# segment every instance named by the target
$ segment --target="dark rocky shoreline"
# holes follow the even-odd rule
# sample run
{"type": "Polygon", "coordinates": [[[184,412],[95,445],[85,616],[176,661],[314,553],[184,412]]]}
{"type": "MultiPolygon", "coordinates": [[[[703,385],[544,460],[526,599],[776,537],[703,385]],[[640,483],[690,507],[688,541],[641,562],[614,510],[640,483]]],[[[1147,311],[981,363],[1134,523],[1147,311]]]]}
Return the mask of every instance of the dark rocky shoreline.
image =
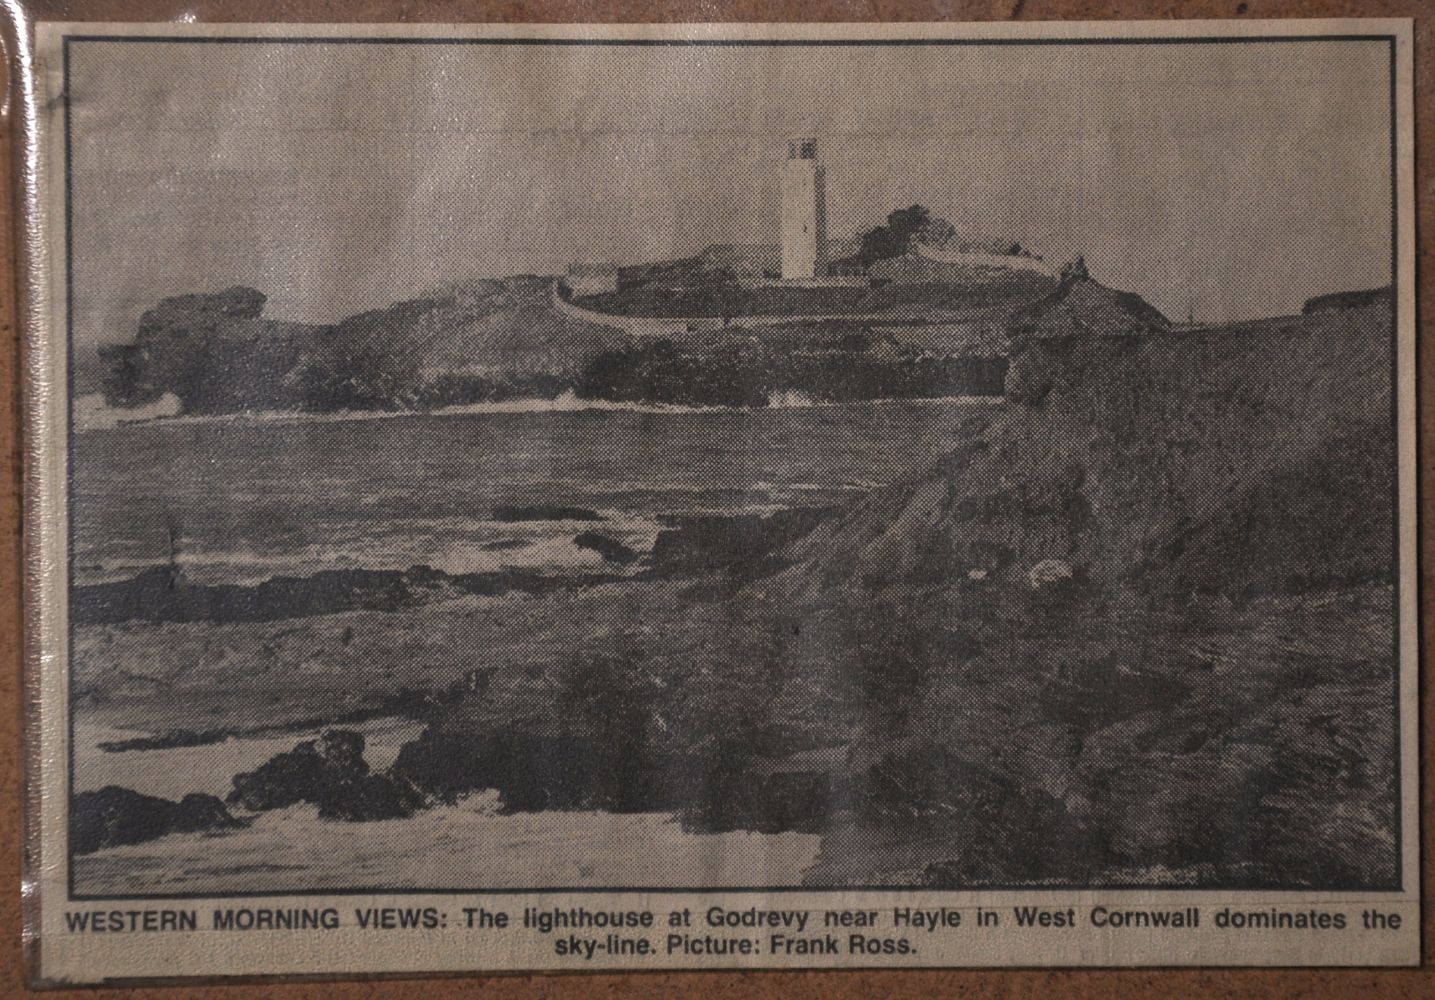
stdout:
{"type": "MultiPolygon", "coordinates": [[[[472,670],[443,690],[404,690],[348,714],[248,728],[178,729],[99,745],[106,752],[144,751],[207,745],[238,737],[322,729],[319,739],[304,741],[253,771],[235,775],[228,799],[192,795],[177,803],[114,786],[74,796],[71,813],[77,853],[150,840],[175,832],[220,832],[245,826],[244,814],[309,802],[324,819],[359,821],[400,818],[490,787],[499,791],[505,809],[516,811],[589,808],[625,812],[671,811],[698,830],[817,831],[835,795],[830,771],[754,764],[751,748],[732,741],[699,753],[647,745],[654,706],[625,667],[609,667],[613,685],[592,685],[572,676],[564,704],[583,721],[558,731],[523,720],[472,739],[438,724],[464,700],[484,704],[491,671],[472,670]],[[405,744],[391,770],[372,773],[363,757],[364,737],[342,726],[387,716],[401,716],[431,723],[420,738],[405,744]]],[[[317,574],[305,580],[277,578],[251,588],[189,586],[167,569],[154,570],[123,583],[76,589],[77,618],[87,625],[135,619],[154,621],[247,621],[357,609],[396,611],[447,595],[515,590],[537,593],[622,579],[603,575],[557,578],[514,573],[456,576],[419,566],[407,571],[347,571],[317,574]]],[[[820,525],[834,508],[816,507],[757,514],[668,517],[641,576],[657,579],[694,578],[730,591],[780,566],[780,549],[820,525]]],[[[619,564],[638,558],[621,544],[589,530],[589,545],[619,564]]],[[[577,509],[551,508],[554,516],[574,520],[577,509]]]]}
{"type": "MultiPolygon", "coordinates": [[[[475,669],[440,691],[403,691],[346,714],[247,728],[177,729],[98,745],[105,752],[145,751],[216,744],[230,738],[323,729],[320,738],[299,743],[254,771],[235,775],[228,799],[191,795],[176,803],[115,786],[74,796],[71,813],[77,854],[150,840],[176,832],[220,832],[245,826],[244,814],[306,803],[316,805],[323,819],[358,821],[400,818],[487,788],[498,789],[506,810],[585,809],[675,812],[688,825],[702,830],[817,831],[834,796],[830,773],[770,766],[751,771],[735,742],[715,756],[655,753],[632,742],[650,727],[652,706],[638,696],[623,710],[588,703],[610,693],[587,686],[572,697],[590,724],[559,733],[522,722],[473,739],[434,727],[404,746],[390,771],[372,773],[363,757],[364,737],[342,726],[391,715],[435,723],[466,698],[483,701],[489,672],[475,669]]],[[[396,611],[451,595],[516,591],[532,594],[623,579],[601,573],[559,578],[523,573],[451,575],[423,566],[404,571],[334,570],[303,579],[275,578],[253,587],[191,585],[170,568],[157,568],[120,583],[75,589],[76,619],[85,625],[127,621],[259,621],[360,609],[396,611]]],[[[693,578],[731,590],[780,566],[780,549],[815,529],[834,509],[814,506],[763,514],[674,516],[667,519],[641,576],[658,579],[693,578]]],[[[501,508],[516,519],[590,520],[598,516],[579,507],[501,508]]],[[[639,554],[596,531],[585,531],[577,539],[619,565],[634,562],[639,554]]]]}
{"type": "Polygon", "coordinates": [[[127,580],[72,588],[71,615],[79,625],[113,624],[126,621],[231,623],[267,621],[360,610],[400,611],[444,598],[466,595],[495,596],[506,593],[545,594],[560,589],[610,582],[621,577],[600,573],[561,577],[519,570],[451,575],[421,564],[405,570],[350,569],[321,571],[309,577],[277,576],[255,585],[189,583],[178,569],[166,566],[150,568],[127,580]]]}
{"type": "MultiPolygon", "coordinates": [[[[628,577],[619,573],[595,572],[555,576],[519,569],[453,575],[422,564],[404,570],[362,569],[323,570],[307,577],[276,576],[255,585],[191,583],[177,566],[152,567],[127,580],[73,587],[70,612],[77,625],[101,625],[132,621],[159,622],[259,622],[362,610],[399,611],[463,595],[497,596],[508,593],[539,595],[614,582],[628,577]]],[[[833,508],[805,506],[766,514],[676,516],[665,519],[668,526],[659,533],[648,566],[640,572],[663,577],[719,574],[743,581],[772,568],[773,555],[780,547],[812,530],[833,508]]],[[[607,564],[621,570],[638,562],[642,555],[609,535],[590,528],[575,535],[575,544],[599,553],[607,564]]],[[[602,520],[595,512],[575,507],[500,507],[494,512],[509,520],[602,520]]]]}
{"type": "Polygon", "coordinates": [[[110,785],[93,792],[83,792],[73,796],[70,811],[70,847],[75,855],[84,855],[105,848],[147,842],[172,833],[221,832],[243,828],[246,823],[232,815],[216,796],[194,793],[184,796],[179,802],[142,794],[126,788],[110,785]]]}
{"type": "Polygon", "coordinates": [[[589,810],[674,813],[687,829],[699,831],[821,832],[843,790],[832,767],[795,761],[756,761],[749,751],[669,754],[600,740],[582,728],[561,732],[518,725],[490,732],[462,736],[436,726],[404,745],[393,768],[374,773],[364,758],[365,737],[351,730],[332,728],[277,755],[253,771],[236,774],[226,799],[195,793],[176,802],[113,786],[74,795],[70,814],[73,850],[78,854],[154,840],[173,833],[219,833],[245,827],[257,813],[303,804],[316,805],[320,819],[355,822],[408,818],[425,809],[456,802],[467,794],[496,789],[505,811],[589,810]]]}

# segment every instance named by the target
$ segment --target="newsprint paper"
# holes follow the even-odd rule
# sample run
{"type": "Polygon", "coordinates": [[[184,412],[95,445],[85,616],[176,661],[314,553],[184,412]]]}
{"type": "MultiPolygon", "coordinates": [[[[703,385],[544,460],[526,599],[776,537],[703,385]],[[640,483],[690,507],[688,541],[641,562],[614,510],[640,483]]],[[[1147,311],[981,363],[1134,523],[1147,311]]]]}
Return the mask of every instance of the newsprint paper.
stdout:
{"type": "Polygon", "coordinates": [[[479,970],[1110,965],[1394,965],[1418,961],[1411,31],[1407,20],[1229,24],[503,26],[45,24],[36,31],[26,103],[35,116],[30,324],[31,927],[41,980],[479,970]]]}

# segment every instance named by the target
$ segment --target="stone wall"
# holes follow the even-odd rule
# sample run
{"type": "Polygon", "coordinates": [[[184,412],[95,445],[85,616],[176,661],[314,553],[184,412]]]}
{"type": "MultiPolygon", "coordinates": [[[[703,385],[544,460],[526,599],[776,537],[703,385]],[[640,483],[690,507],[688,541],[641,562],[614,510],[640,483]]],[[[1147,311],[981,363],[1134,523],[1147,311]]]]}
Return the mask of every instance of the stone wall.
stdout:
{"type": "MultiPolygon", "coordinates": [[[[893,321],[891,312],[866,314],[841,313],[823,314],[792,314],[736,316],[724,318],[708,316],[690,317],[664,317],[630,316],[599,312],[581,307],[564,298],[559,281],[554,281],[550,295],[553,308],[564,315],[579,321],[625,331],[633,336],[667,336],[704,331],[757,329],[827,321],[854,322],[893,321]]],[[[813,279],[835,282],[837,287],[852,282],[865,285],[869,279],[813,279]]],[[[775,281],[773,285],[796,284],[792,282],[775,281]]]]}

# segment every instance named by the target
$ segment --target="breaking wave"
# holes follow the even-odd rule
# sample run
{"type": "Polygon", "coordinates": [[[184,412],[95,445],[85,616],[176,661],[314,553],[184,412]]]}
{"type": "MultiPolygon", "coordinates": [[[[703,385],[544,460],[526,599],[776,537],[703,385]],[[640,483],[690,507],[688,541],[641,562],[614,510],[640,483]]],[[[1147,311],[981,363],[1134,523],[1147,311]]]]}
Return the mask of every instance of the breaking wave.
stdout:
{"type": "MultiPolygon", "coordinates": [[[[74,430],[78,433],[135,425],[155,424],[176,425],[224,423],[256,423],[336,422],[420,417],[449,417],[492,414],[565,413],[588,411],[663,414],[691,414],[751,411],[751,407],[697,406],[582,399],[570,390],[553,399],[533,398],[483,402],[450,406],[427,410],[344,410],[327,413],[279,410],[193,415],[183,414],[181,400],[169,393],[154,403],[132,409],[107,406],[99,392],[76,398],[74,406],[74,430]]],[[[769,402],[770,409],[805,409],[921,403],[936,404],[1001,403],[1001,396],[956,396],[918,399],[882,399],[853,403],[818,401],[797,390],[774,393],[769,402]]]]}
{"type": "Polygon", "coordinates": [[[106,403],[102,393],[91,393],[76,397],[72,409],[72,422],[75,432],[80,433],[96,430],[110,429],[128,424],[143,423],[177,418],[183,408],[178,397],[168,392],[152,403],[132,408],[112,407],[106,403]]]}
{"type": "Polygon", "coordinates": [[[352,824],[319,819],[317,807],[302,805],[260,813],[248,827],[218,836],[178,833],[143,844],[108,848],[76,859],[76,883],[95,893],[268,891],[281,892],[368,885],[402,888],[466,885],[478,888],[533,889],[548,886],[795,886],[818,858],[820,835],[799,833],[689,833],[670,814],[579,812],[504,813],[496,792],[483,792],[401,819],[352,824]]]}

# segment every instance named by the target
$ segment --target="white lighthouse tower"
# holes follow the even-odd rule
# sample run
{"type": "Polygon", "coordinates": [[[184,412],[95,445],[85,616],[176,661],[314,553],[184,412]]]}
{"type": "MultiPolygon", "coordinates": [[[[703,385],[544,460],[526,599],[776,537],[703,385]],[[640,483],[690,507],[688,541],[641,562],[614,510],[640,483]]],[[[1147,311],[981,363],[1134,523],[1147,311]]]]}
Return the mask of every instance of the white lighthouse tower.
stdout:
{"type": "Polygon", "coordinates": [[[815,138],[797,138],[789,140],[782,174],[781,271],[783,279],[809,279],[825,274],[827,266],[827,252],[825,170],[817,159],[817,142],[815,138]]]}

